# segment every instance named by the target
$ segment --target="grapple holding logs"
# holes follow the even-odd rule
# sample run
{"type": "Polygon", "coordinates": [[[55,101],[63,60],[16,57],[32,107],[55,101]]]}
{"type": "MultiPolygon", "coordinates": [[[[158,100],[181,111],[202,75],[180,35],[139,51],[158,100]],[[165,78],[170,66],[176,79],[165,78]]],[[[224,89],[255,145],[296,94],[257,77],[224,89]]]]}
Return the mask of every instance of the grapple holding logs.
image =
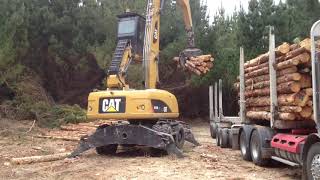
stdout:
{"type": "Polygon", "coordinates": [[[199,76],[204,75],[210,71],[213,67],[214,66],[213,63],[214,59],[211,54],[207,55],[201,55],[202,53],[200,50],[196,49],[186,49],[182,53],[181,52],[179,57],[176,57],[172,60],[176,61],[179,66],[188,71],[199,76]]]}

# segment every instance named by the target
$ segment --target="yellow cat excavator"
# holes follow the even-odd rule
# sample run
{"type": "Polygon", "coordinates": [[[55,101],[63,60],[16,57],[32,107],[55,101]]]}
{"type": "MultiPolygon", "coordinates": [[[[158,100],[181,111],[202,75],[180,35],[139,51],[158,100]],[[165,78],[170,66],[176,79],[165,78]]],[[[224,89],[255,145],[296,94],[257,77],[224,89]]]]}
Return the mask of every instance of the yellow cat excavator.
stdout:
{"type": "MultiPolygon", "coordinates": [[[[200,145],[195,139],[188,124],[177,120],[179,113],[177,100],[175,96],[167,91],[156,89],[159,81],[158,69],[159,53],[160,18],[163,5],[165,0],[147,0],[146,18],[135,13],[127,12],[118,16],[118,41],[111,64],[108,69],[106,78],[107,90],[89,93],[88,102],[87,117],[92,120],[103,119],[112,121],[117,120],[117,123],[103,125],[97,128],[96,132],[89,136],[82,137],[79,145],[71,155],[73,157],[77,156],[91,148],[96,148],[97,153],[106,155],[115,154],[119,145],[126,146],[145,146],[157,149],[166,150],[169,154],[173,154],[183,158],[182,149],[185,141],[189,141],[195,145],[200,145]],[[132,61],[142,61],[145,73],[145,90],[138,90],[130,89],[125,80],[126,74],[128,67],[132,61]]],[[[188,38],[188,48],[181,52],[180,57],[180,64],[184,65],[187,58],[198,56],[202,54],[201,50],[194,48],[194,35],[189,0],[177,0],[178,4],[182,7],[186,31],[188,38]]]]}

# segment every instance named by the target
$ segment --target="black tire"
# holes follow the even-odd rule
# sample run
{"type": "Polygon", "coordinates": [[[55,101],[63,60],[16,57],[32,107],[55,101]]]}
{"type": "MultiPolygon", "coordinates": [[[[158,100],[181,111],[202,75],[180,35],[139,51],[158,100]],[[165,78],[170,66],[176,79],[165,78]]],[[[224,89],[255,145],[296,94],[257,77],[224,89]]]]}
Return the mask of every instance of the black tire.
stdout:
{"type": "Polygon", "coordinates": [[[320,179],[320,142],[313,144],[310,148],[307,155],[306,164],[306,171],[307,179],[310,180],[316,180],[320,179]]]}
{"type": "Polygon", "coordinates": [[[96,150],[97,154],[102,155],[115,155],[117,150],[118,145],[116,144],[110,144],[112,145],[102,146],[100,147],[96,147],[96,150]]]}
{"type": "Polygon", "coordinates": [[[222,137],[221,133],[221,129],[219,128],[217,128],[216,141],[217,146],[220,146],[221,144],[221,135],[222,137]]]}
{"type": "Polygon", "coordinates": [[[233,137],[232,133],[232,129],[228,129],[228,147],[231,148],[233,147],[233,140],[232,142],[233,137]]]}
{"type": "Polygon", "coordinates": [[[215,139],[217,135],[217,127],[216,123],[210,123],[210,133],[212,138],[215,139]]]}
{"type": "MultiPolygon", "coordinates": [[[[271,159],[263,159],[262,156],[262,144],[260,138],[260,136],[258,130],[254,130],[251,136],[250,141],[250,151],[252,160],[255,165],[261,166],[265,166],[269,164],[270,160],[271,159]]],[[[262,139],[264,139],[263,137],[262,139]]]]}
{"type": "Polygon", "coordinates": [[[251,156],[250,149],[248,146],[248,144],[246,140],[246,135],[244,131],[241,131],[239,143],[240,144],[240,148],[241,154],[243,159],[247,161],[251,161],[252,160],[251,156]]]}
{"type": "Polygon", "coordinates": [[[184,145],[185,141],[185,133],[183,127],[180,127],[178,133],[174,136],[175,142],[177,148],[182,149],[184,145]]]}
{"type": "Polygon", "coordinates": [[[229,139],[228,134],[228,129],[227,128],[223,128],[222,130],[221,128],[221,140],[220,144],[221,142],[220,147],[223,148],[228,148],[228,137],[229,139]]]}

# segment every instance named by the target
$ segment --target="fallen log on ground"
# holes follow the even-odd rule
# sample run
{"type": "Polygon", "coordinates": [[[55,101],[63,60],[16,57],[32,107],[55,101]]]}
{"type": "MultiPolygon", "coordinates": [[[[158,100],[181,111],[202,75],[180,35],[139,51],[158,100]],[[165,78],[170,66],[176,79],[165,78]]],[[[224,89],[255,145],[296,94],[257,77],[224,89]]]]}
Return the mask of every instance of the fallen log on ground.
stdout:
{"type": "Polygon", "coordinates": [[[37,135],[32,137],[40,138],[44,138],[57,140],[72,141],[80,141],[80,138],[76,137],[69,137],[55,136],[41,135],[37,135]]]}
{"type": "Polygon", "coordinates": [[[18,158],[12,158],[10,161],[11,163],[16,164],[28,164],[40,162],[47,162],[59,160],[67,158],[71,153],[69,152],[67,153],[62,153],[49,155],[39,156],[34,156],[18,158]]]}

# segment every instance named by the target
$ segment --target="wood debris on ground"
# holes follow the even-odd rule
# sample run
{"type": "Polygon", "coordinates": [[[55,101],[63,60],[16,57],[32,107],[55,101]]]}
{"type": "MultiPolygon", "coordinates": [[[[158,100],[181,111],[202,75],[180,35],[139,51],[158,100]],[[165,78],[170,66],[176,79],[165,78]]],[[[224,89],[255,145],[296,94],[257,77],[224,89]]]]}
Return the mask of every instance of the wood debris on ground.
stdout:
{"type": "Polygon", "coordinates": [[[61,153],[48,155],[37,156],[33,156],[17,158],[13,158],[9,161],[13,164],[28,164],[40,162],[47,162],[59,160],[67,158],[67,157],[72,154],[69,152],[65,153],[61,153]]]}
{"type": "Polygon", "coordinates": [[[32,137],[41,138],[46,138],[58,140],[73,141],[79,141],[82,136],[89,135],[93,133],[97,128],[98,127],[105,124],[110,124],[113,122],[102,120],[98,120],[96,121],[84,123],[74,124],[61,125],[60,129],[42,129],[40,134],[35,135],[32,137]]]}
{"type": "MultiPolygon", "coordinates": [[[[62,125],[59,129],[41,129],[40,134],[33,135],[33,137],[38,138],[45,138],[57,140],[70,141],[79,141],[82,136],[89,135],[95,132],[96,128],[102,125],[107,124],[112,124],[112,121],[99,120],[85,123],[73,124],[62,125]]],[[[6,165],[15,164],[28,164],[40,162],[46,162],[59,160],[67,158],[71,153],[69,152],[63,152],[65,153],[61,153],[46,155],[34,156],[15,158],[11,158],[10,162],[6,162],[6,165]]],[[[36,147],[37,149],[41,149],[41,147],[36,147]]],[[[62,152],[65,150],[61,151],[62,152]]]]}

